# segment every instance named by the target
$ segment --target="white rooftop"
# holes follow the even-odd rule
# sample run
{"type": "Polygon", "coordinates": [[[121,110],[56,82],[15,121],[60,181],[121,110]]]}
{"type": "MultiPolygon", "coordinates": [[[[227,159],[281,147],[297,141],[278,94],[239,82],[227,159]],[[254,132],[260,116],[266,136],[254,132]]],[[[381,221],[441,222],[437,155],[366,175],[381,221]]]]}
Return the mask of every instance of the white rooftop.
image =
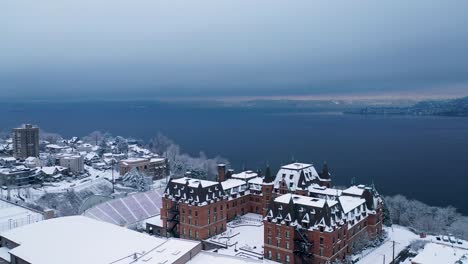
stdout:
{"type": "Polygon", "coordinates": [[[300,163],[294,163],[286,165],[285,165],[280,168],[291,170],[302,170],[304,169],[312,166],[312,164],[300,163]]]}
{"type": "Polygon", "coordinates": [[[241,186],[247,184],[246,181],[238,179],[229,179],[221,183],[223,190],[226,190],[241,186]]]}
{"type": "Polygon", "coordinates": [[[318,173],[315,169],[311,164],[299,163],[295,163],[287,165],[281,167],[276,176],[274,182],[274,187],[279,188],[281,183],[284,181],[289,190],[295,191],[298,188],[299,180],[301,174],[303,171],[306,183],[308,183],[319,177],[318,173]]]}
{"type": "Polygon", "coordinates": [[[231,177],[233,178],[242,179],[244,180],[253,178],[258,176],[259,175],[255,172],[248,170],[250,171],[239,172],[241,173],[233,174],[231,177]]]}
{"type": "Polygon", "coordinates": [[[191,241],[168,240],[154,237],[111,224],[95,220],[82,216],[71,216],[47,220],[5,232],[0,235],[20,245],[9,252],[33,264],[54,264],[111,263],[117,263],[122,264],[135,263],[133,257],[136,253],[142,259],[146,256],[151,259],[140,263],[154,264],[159,263],[172,263],[177,258],[196,247],[199,243],[191,241]],[[167,247],[164,251],[156,248],[167,247]]]}
{"type": "Polygon", "coordinates": [[[163,222],[160,215],[156,215],[156,216],[151,217],[143,221],[145,225],[147,223],[155,226],[162,227],[163,227],[163,222]]]}
{"type": "Polygon", "coordinates": [[[312,193],[317,194],[331,196],[339,196],[342,194],[342,190],[332,188],[328,188],[315,184],[313,184],[309,186],[308,191],[312,193]]]}
{"type": "Polygon", "coordinates": [[[275,201],[280,203],[289,204],[289,203],[292,197],[292,199],[294,204],[298,204],[319,208],[323,208],[326,202],[330,207],[337,204],[337,202],[332,200],[328,200],[317,198],[299,195],[291,194],[286,194],[275,198],[274,202],[275,201]]]}
{"type": "Polygon", "coordinates": [[[135,163],[148,161],[148,159],[144,158],[127,158],[129,159],[125,159],[121,160],[121,162],[126,163],[135,163]]]}
{"type": "Polygon", "coordinates": [[[343,209],[343,211],[345,214],[351,211],[365,203],[365,199],[360,198],[356,197],[348,196],[340,196],[338,199],[343,209]]]}
{"type": "Polygon", "coordinates": [[[218,182],[212,181],[203,180],[190,178],[188,177],[181,177],[183,178],[173,179],[172,182],[174,183],[181,184],[185,185],[188,180],[189,184],[189,187],[195,188],[199,186],[200,182],[203,188],[204,187],[208,187],[213,186],[218,184],[218,182]]]}
{"type": "Polygon", "coordinates": [[[360,185],[358,186],[352,186],[347,189],[343,190],[343,193],[348,194],[354,195],[361,196],[365,190],[365,186],[364,185],[360,185]]]}
{"type": "Polygon", "coordinates": [[[258,260],[247,258],[232,256],[221,254],[209,252],[202,252],[197,255],[191,260],[186,263],[189,264],[206,264],[210,263],[237,264],[242,264],[251,263],[260,264],[265,263],[261,260],[258,260]]]}

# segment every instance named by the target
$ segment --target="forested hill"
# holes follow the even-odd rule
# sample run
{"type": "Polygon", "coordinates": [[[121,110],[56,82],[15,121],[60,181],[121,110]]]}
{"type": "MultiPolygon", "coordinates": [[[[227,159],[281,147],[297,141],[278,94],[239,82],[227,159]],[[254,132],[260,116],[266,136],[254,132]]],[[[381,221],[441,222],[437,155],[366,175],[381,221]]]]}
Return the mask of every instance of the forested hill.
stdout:
{"type": "Polygon", "coordinates": [[[368,107],[357,110],[345,112],[350,114],[377,115],[427,115],[450,116],[463,116],[468,117],[468,96],[463,98],[448,100],[439,100],[423,101],[416,104],[412,106],[406,107],[368,107]]]}

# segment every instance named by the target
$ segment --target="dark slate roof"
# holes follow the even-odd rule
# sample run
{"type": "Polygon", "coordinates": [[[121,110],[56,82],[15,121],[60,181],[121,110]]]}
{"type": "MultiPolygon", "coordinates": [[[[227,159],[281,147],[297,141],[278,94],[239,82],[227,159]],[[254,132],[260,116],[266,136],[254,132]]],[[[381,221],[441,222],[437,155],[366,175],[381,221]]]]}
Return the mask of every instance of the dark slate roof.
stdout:
{"type": "Polygon", "coordinates": [[[164,194],[166,198],[170,198],[174,199],[178,201],[187,201],[194,205],[203,205],[216,200],[222,199],[226,195],[220,183],[212,181],[201,180],[190,178],[185,177],[178,179],[171,179],[167,186],[164,194]]]}

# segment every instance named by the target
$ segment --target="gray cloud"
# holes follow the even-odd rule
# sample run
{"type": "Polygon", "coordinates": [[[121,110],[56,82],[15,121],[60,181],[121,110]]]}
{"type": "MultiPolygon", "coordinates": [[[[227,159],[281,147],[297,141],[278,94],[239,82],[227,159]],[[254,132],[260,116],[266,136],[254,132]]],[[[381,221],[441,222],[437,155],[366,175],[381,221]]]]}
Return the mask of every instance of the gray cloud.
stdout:
{"type": "Polygon", "coordinates": [[[362,1],[258,0],[201,0],[197,1],[119,0],[44,1],[21,0],[3,2],[0,7],[0,88],[3,97],[44,96],[128,96],[189,95],[206,94],[221,95],[312,93],[370,91],[377,89],[387,91],[443,87],[467,82],[468,55],[468,1],[458,0],[443,1],[427,0],[362,1]]]}

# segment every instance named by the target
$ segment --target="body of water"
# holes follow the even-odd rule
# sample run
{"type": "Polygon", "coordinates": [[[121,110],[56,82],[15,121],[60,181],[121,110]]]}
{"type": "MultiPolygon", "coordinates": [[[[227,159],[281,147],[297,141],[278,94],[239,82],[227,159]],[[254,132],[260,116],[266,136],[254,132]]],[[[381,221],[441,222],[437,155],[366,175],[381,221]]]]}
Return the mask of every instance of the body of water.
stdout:
{"type": "Polygon", "coordinates": [[[86,135],[95,130],[108,131],[112,134],[149,140],[160,132],[172,139],[181,146],[183,151],[196,156],[202,150],[209,156],[219,155],[229,159],[234,169],[239,170],[244,166],[250,169],[264,168],[267,162],[276,170],[293,159],[314,163],[319,170],[323,161],[327,161],[333,174],[333,179],[336,185],[348,185],[354,177],[358,183],[368,184],[374,181],[379,191],[385,195],[401,194],[437,206],[454,205],[461,213],[468,214],[468,202],[466,196],[468,189],[468,118],[390,116],[365,116],[328,113],[310,113],[269,109],[252,109],[193,106],[144,102],[88,102],[84,103],[4,103],[0,105],[0,129],[5,132],[22,123],[34,123],[49,132],[56,132],[66,137],[86,135]]]}

